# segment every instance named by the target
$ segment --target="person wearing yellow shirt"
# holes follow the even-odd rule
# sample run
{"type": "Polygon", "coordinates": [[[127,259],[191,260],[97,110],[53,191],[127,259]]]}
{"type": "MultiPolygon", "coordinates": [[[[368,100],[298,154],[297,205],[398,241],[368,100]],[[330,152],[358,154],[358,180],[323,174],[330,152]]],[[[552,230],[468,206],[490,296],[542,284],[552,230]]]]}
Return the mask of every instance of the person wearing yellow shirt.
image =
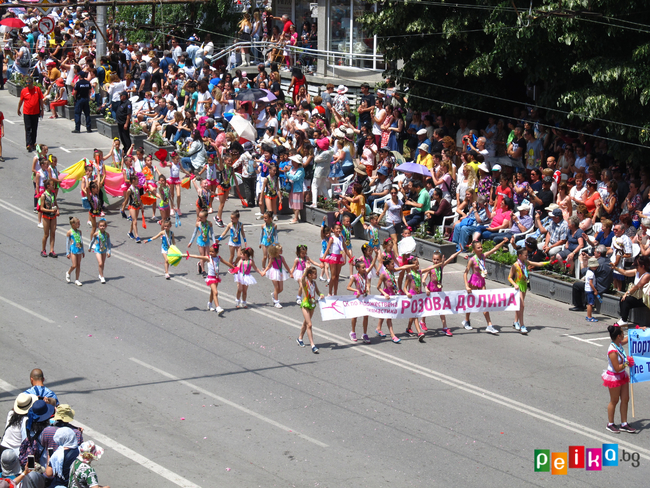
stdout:
{"type": "Polygon", "coordinates": [[[429,148],[428,144],[424,143],[418,147],[418,155],[416,161],[417,164],[425,165],[431,172],[433,169],[434,162],[432,156],[429,152],[429,148]]]}

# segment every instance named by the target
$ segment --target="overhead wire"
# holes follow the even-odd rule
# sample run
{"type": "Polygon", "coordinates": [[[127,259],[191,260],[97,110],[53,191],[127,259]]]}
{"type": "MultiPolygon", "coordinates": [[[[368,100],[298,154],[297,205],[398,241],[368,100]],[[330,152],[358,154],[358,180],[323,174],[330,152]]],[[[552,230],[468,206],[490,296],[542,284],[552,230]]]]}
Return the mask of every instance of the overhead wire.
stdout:
{"type": "MultiPolygon", "coordinates": [[[[421,80],[406,77],[402,77],[402,79],[418,83],[430,85],[446,89],[457,91],[464,93],[493,99],[506,102],[520,104],[526,104],[528,102],[509,99],[501,97],[459,88],[421,80]]],[[[571,116],[576,116],[627,127],[642,130],[650,130],[650,127],[638,126],[621,122],[590,116],[581,113],[565,111],[560,109],[546,107],[535,104],[535,107],[541,109],[560,113],[571,116]]]]}
{"type": "MultiPolygon", "coordinates": [[[[397,92],[403,94],[408,98],[410,97],[437,103],[464,109],[499,117],[507,120],[511,118],[510,116],[496,113],[492,111],[488,111],[445,101],[412,94],[398,89],[397,92]]],[[[650,145],[644,145],[636,143],[608,137],[604,136],[598,136],[598,138],[604,140],[621,144],[633,146],[645,149],[650,149],[650,145]]],[[[587,136],[592,138],[593,134],[592,134],[572,129],[570,132],[587,136]]],[[[557,129],[557,127],[553,125],[541,123],[537,122],[538,126],[546,127],[552,129],[557,129]]]]}

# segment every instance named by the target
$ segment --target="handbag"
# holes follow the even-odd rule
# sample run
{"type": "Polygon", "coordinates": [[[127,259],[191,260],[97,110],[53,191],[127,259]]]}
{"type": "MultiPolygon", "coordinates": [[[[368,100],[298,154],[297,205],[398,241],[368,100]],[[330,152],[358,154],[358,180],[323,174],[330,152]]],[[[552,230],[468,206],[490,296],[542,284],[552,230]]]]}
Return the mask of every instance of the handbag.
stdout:
{"type": "Polygon", "coordinates": [[[646,307],[650,308],[650,282],[648,282],[643,288],[643,295],[642,300],[646,307]]]}

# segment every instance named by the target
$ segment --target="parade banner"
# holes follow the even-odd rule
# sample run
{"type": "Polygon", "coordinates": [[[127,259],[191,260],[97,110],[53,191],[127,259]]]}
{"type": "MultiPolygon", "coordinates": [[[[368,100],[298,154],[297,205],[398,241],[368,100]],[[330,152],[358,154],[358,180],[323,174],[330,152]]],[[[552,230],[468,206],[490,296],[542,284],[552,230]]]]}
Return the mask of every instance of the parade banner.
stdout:
{"type": "Polygon", "coordinates": [[[404,295],[395,296],[388,299],[381,295],[375,295],[362,297],[348,296],[330,296],[319,301],[321,316],[323,321],[370,316],[383,319],[406,319],[418,317],[453,314],[506,311],[516,311],[520,309],[519,292],[511,288],[485,290],[474,290],[471,294],[464,290],[460,291],[436,292],[429,295],[424,294],[414,295],[411,299],[404,295]]]}
{"type": "Polygon", "coordinates": [[[641,329],[631,329],[628,333],[628,339],[629,355],[633,357],[634,361],[634,366],[630,369],[631,383],[637,383],[650,381],[650,329],[645,330],[641,329]]]}

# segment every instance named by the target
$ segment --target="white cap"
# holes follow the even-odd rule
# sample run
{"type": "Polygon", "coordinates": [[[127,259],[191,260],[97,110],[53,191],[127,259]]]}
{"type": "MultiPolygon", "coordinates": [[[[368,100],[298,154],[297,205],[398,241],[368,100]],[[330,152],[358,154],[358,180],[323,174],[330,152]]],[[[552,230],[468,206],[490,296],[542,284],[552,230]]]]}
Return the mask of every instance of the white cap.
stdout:
{"type": "Polygon", "coordinates": [[[502,169],[500,165],[499,164],[495,164],[494,166],[493,164],[492,171],[501,171],[502,169]]]}
{"type": "Polygon", "coordinates": [[[427,130],[423,128],[424,129],[421,129],[417,131],[417,135],[425,135],[427,134],[427,130]]]}

